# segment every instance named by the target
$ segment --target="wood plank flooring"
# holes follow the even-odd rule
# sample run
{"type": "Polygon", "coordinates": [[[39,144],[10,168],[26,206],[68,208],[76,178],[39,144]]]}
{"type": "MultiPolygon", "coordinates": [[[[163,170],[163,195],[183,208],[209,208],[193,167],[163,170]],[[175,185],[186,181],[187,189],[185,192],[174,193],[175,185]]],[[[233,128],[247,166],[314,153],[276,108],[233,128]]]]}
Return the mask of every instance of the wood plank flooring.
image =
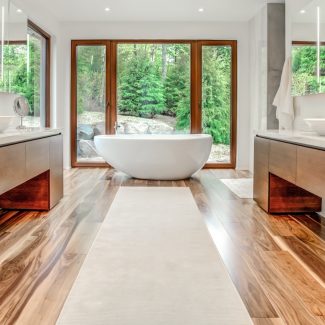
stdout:
{"type": "Polygon", "coordinates": [[[54,324],[80,268],[120,186],[186,186],[190,188],[208,227],[217,248],[253,320],[255,325],[304,324],[325,324],[325,221],[317,215],[293,215],[272,216],[261,210],[252,199],[240,199],[227,188],[219,179],[249,177],[248,172],[237,172],[233,170],[204,170],[189,180],[173,182],[169,181],[144,181],[132,179],[122,173],[104,169],[73,169],[65,173],[65,196],[58,206],[48,213],[0,210],[0,324],[47,325],[54,324]]]}

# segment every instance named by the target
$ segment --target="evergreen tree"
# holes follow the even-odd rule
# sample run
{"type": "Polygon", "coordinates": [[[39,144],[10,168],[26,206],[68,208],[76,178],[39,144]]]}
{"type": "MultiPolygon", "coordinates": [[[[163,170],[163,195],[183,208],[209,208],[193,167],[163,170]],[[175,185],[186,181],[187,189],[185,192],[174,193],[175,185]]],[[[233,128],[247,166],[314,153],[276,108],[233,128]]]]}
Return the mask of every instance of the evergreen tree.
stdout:
{"type": "Polygon", "coordinates": [[[156,68],[154,62],[151,62],[149,57],[137,52],[134,52],[131,59],[128,62],[128,68],[122,71],[120,76],[118,88],[119,95],[119,111],[120,113],[134,116],[147,117],[151,118],[158,114],[162,113],[164,109],[164,96],[162,82],[159,72],[156,68]]]}

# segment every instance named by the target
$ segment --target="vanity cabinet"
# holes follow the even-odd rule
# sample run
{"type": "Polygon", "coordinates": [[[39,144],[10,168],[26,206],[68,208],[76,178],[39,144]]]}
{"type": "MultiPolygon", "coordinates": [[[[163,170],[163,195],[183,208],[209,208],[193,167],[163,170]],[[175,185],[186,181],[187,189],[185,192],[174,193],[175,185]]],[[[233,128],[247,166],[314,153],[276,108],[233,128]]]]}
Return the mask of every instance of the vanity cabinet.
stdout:
{"type": "Polygon", "coordinates": [[[255,137],[254,158],[254,200],[258,203],[261,208],[270,213],[286,213],[317,212],[321,211],[322,197],[325,197],[325,151],[306,147],[298,144],[289,143],[257,136],[255,137]]]}
{"type": "Polygon", "coordinates": [[[256,137],[255,140],[255,144],[254,167],[254,199],[264,210],[268,211],[268,191],[269,181],[268,177],[269,173],[269,151],[270,141],[264,138],[256,137]]]}
{"type": "Polygon", "coordinates": [[[56,205],[60,200],[63,196],[63,144],[62,135],[58,136],[49,138],[50,152],[49,151],[50,157],[50,185],[51,183],[50,190],[50,206],[52,207],[56,205]]]}
{"type": "Polygon", "coordinates": [[[47,136],[18,143],[11,143],[5,144],[0,147],[0,208],[13,209],[49,210],[57,204],[63,196],[63,140],[61,134],[56,134],[51,136],[47,136]]]}

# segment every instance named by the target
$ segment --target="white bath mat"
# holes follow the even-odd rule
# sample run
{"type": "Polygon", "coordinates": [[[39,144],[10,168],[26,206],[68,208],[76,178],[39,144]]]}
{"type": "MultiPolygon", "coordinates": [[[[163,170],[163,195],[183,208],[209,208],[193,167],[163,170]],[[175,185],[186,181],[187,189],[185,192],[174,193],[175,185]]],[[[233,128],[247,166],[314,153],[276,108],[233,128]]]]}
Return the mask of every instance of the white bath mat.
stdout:
{"type": "Polygon", "coordinates": [[[58,324],[65,325],[179,325],[183,324],[190,325],[247,325],[252,323],[247,311],[227,272],[225,267],[214,245],[192,195],[188,188],[135,188],[121,187],[80,272],[61,313],[58,324]]]}
{"type": "Polygon", "coordinates": [[[253,197],[253,178],[242,178],[240,179],[221,179],[222,182],[235,194],[240,198],[245,199],[252,199],[253,197]]]}

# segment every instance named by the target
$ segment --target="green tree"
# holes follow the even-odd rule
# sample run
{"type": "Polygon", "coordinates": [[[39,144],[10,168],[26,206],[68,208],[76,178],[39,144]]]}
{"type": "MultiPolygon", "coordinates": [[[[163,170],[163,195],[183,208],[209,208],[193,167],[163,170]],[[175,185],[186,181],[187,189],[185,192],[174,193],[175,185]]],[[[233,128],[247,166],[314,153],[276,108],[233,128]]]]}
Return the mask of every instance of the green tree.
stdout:
{"type": "Polygon", "coordinates": [[[119,110],[120,113],[134,116],[147,117],[151,118],[163,112],[165,107],[164,102],[165,102],[162,82],[160,72],[156,67],[155,62],[150,59],[149,54],[153,57],[153,53],[149,51],[142,45],[135,47],[132,52],[128,52],[131,57],[127,57],[127,67],[120,71],[118,84],[119,110]]]}
{"type": "MultiPolygon", "coordinates": [[[[169,51],[169,58],[170,56],[165,82],[164,81],[165,103],[165,114],[176,117],[179,105],[183,106],[185,103],[189,104],[190,90],[190,64],[189,60],[190,58],[189,47],[186,45],[171,45],[169,51]]],[[[178,114],[178,118],[180,118],[181,114],[178,114]]],[[[177,125],[181,125],[178,122],[177,125]]]]}
{"type": "Polygon", "coordinates": [[[208,46],[203,48],[203,56],[202,105],[203,117],[202,115],[204,132],[211,134],[215,143],[230,144],[230,138],[231,88],[231,48],[218,46],[219,47],[208,46]]]}

